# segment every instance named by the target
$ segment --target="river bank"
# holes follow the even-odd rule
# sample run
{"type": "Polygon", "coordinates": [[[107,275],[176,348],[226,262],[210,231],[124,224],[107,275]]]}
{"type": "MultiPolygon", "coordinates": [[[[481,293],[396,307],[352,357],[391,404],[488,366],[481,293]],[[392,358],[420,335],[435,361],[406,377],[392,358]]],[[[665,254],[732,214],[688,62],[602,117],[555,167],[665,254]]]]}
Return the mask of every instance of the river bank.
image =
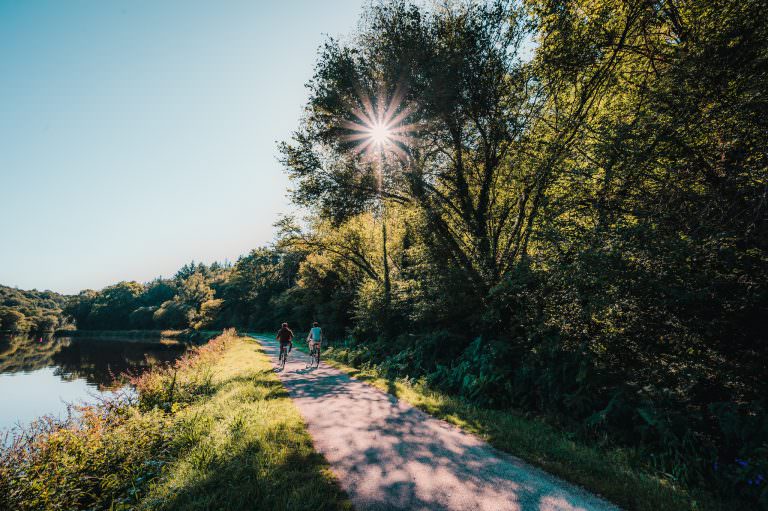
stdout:
{"type": "Polygon", "coordinates": [[[128,338],[110,338],[34,336],[15,335],[11,337],[0,338],[0,438],[6,435],[12,437],[18,434],[37,418],[47,414],[64,419],[71,404],[92,403],[123,387],[127,382],[127,375],[137,376],[155,366],[171,364],[196,344],[175,340],[139,340],[128,338]]]}
{"type": "Polygon", "coordinates": [[[77,415],[66,420],[40,419],[22,438],[0,452],[0,509],[111,509],[115,510],[142,509],[209,509],[224,501],[230,509],[263,509],[328,510],[349,509],[349,505],[321,457],[314,450],[302,419],[277,379],[268,360],[255,343],[229,330],[206,344],[191,350],[171,367],[156,368],[133,380],[136,393],[104,401],[94,406],[79,407],[77,415]]]}

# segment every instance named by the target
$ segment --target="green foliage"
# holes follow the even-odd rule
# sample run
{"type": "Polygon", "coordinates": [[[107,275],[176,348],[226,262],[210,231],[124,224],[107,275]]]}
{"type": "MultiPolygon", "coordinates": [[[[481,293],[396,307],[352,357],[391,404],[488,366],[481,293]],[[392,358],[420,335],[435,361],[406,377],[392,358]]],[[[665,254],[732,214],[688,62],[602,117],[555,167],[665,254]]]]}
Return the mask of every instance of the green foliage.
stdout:
{"type": "Polygon", "coordinates": [[[223,301],[222,299],[210,299],[201,303],[199,311],[193,316],[191,326],[197,330],[202,330],[213,327],[218,321],[219,316],[223,301]]]}
{"type": "Polygon", "coordinates": [[[62,310],[68,297],[49,291],[25,291],[0,285],[0,332],[21,333],[31,331],[39,333],[52,331],[58,327],[65,325],[62,316],[62,310]]]}
{"type": "Polygon", "coordinates": [[[186,328],[189,324],[190,312],[190,308],[186,305],[175,300],[168,300],[161,305],[153,314],[153,321],[154,325],[160,328],[186,328]]]}
{"type": "Polygon", "coordinates": [[[94,301],[89,314],[88,320],[92,328],[103,329],[107,329],[118,324],[126,324],[128,321],[128,317],[135,307],[144,289],[143,285],[136,282],[122,282],[107,287],[100,292],[94,301]]]}
{"type": "Polygon", "coordinates": [[[486,406],[519,408],[548,416],[585,439],[635,447],[649,467],[676,484],[713,488],[724,499],[739,494],[765,506],[768,501],[765,360],[768,350],[764,318],[768,317],[768,222],[764,201],[768,172],[767,88],[768,34],[763,2],[589,2],[528,0],[522,13],[513,2],[459,3],[438,10],[397,1],[371,6],[357,35],[343,43],[331,40],[320,53],[305,117],[293,140],[282,148],[298,202],[313,214],[307,230],[285,229],[282,241],[306,254],[293,295],[329,298],[345,285],[347,318],[339,318],[354,340],[345,355],[353,364],[374,364],[382,374],[425,378],[433,385],[486,406]],[[412,141],[396,140],[401,156],[386,161],[380,189],[371,162],[355,152],[346,127],[369,96],[376,105],[396,95],[400,123],[418,127],[412,141]],[[396,224],[387,237],[388,280],[383,279],[381,227],[390,220],[376,215],[379,202],[396,224]],[[529,60],[516,58],[527,35],[535,40],[529,60]]]}
{"type": "Polygon", "coordinates": [[[0,313],[0,325],[4,331],[15,332],[25,331],[27,328],[26,316],[22,313],[18,311],[10,309],[3,309],[0,313]]]}
{"type": "Polygon", "coordinates": [[[170,420],[158,411],[141,414],[129,406],[113,403],[105,411],[90,407],[79,409],[77,415],[62,423],[49,418],[40,419],[27,434],[29,439],[0,450],[0,504],[5,509],[31,510],[46,509],[108,509],[111,505],[130,500],[145,483],[156,475],[167,459],[169,439],[172,432],[170,420]]]}
{"type": "Polygon", "coordinates": [[[212,299],[214,295],[213,291],[206,281],[205,275],[197,271],[182,281],[178,294],[174,297],[178,302],[196,310],[200,308],[203,303],[212,299]]]}
{"type": "Polygon", "coordinates": [[[65,316],[71,319],[81,330],[161,329],[166,328],[176,329],[193,328],[198,330],[221,325],[217,315],[223,301],[215,298],[217,291],[222,294],[221,285],[226,280],[230,270],[229,266],[215,264],[210,267],[192,263],[183,267],[173,279],[157,279],[145,284],[134,282],[122,282],[98,291],[86,290],[68,300],[64,309],[65,316]]]}
{"type": "Polygon", "coordinates": [[[139,307],[129,314],[128,318],[131,328],[136,329],[151,329],[155,326],[154,315],[158,308],[154,306],[147,306],[145,307],[139,307]]]}
{"type": "Polygon", "coordinates": [[[177,291],[177,286],[175,282],[158,278],[146,284],[140,300],[148,307],[156,307],[168,300],[173,299],[177,291]]]}

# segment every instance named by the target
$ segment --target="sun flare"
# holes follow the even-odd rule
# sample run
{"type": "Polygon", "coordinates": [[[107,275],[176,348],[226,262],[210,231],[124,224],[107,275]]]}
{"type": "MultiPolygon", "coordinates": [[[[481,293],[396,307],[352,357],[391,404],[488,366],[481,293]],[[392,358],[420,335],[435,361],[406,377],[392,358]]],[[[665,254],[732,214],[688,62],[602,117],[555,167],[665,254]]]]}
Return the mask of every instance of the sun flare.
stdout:
{"type": "Polygon", "coordinates": [[[389,143],[389,138],[390,132],[388,126],[376,123],[370,130],[370,135],[374,141],[375,144],[382,145],[389,143]]]}
{"type": "Polygon", "coordinates": [[[368,96],[361,94],[359,100],[359,106],[352,107],[351,112],[357,120],[344,120],[341,125],[352,132],[342,137],[346,141],[357,143],[352,151],[369,156],[377,154],[391,153],[404,160],[408,158],[405,147],[411,144],[414,140],[409,134],[417,130],[417,125],[407,122],[410,115],[414,112],[414,108],[410,105],[405,104],[403,91],[399,87],[388,101],[383,92],[377,100],[371,100],[368,96]]]}

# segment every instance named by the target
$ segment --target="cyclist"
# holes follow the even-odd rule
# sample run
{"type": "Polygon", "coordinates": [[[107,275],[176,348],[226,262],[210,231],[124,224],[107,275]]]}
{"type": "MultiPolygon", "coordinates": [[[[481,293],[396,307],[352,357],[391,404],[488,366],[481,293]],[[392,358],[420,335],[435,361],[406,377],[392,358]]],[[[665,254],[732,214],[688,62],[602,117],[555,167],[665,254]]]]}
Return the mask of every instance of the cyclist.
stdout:
{"type": "Polygon", "coordinates": [[[280,343],[280,348],[281,350],[288,346],[288,354],[292,349],[292,341],[294,334],[289,328],[287,323],[283,323],[280,329],[277,333],[276,338],[280,343]]]}
{"type": "Polygon", "coordinates": [[[318,322],[314,322],[312,327],[308,335],[307,340],[310,351],[311,352],[315,345],[319,348],[323,337],[321,328],[319,326],[318,322]]]}

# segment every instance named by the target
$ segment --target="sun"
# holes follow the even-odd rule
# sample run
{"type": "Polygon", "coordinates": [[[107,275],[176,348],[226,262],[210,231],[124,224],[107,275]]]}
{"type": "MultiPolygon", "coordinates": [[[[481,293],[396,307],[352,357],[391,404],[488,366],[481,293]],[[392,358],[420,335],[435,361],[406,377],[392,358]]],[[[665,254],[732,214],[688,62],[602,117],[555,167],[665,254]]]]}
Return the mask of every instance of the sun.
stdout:
{"type": "Polygon", "coordinates": [[[389,127],[383,124],[377,123],[373,125],[369,131],[374,143],[380,146],[390,143],[390,132],[389,127]]]}
{"type": "Polygon", "coordinates": [[[362,93],[358,99],[358,105],[350,109],[356,120],[346,120],[341,123],[344,128],[351,132],[341,138],[349,142],[358,142],[354,147],[353,152],[371,156],[375,154],[382,156],[386,153],[394,154],[403,160],[408,159],[404,148],[411,144],[414,140],[409,134],[417,130],[417,124],[406,123],[409,116],[414,112],[414,108],[410,105],[405,104],[403,91],[399,87],[389,100],[383,92],[374,101],[362,93]]]}

